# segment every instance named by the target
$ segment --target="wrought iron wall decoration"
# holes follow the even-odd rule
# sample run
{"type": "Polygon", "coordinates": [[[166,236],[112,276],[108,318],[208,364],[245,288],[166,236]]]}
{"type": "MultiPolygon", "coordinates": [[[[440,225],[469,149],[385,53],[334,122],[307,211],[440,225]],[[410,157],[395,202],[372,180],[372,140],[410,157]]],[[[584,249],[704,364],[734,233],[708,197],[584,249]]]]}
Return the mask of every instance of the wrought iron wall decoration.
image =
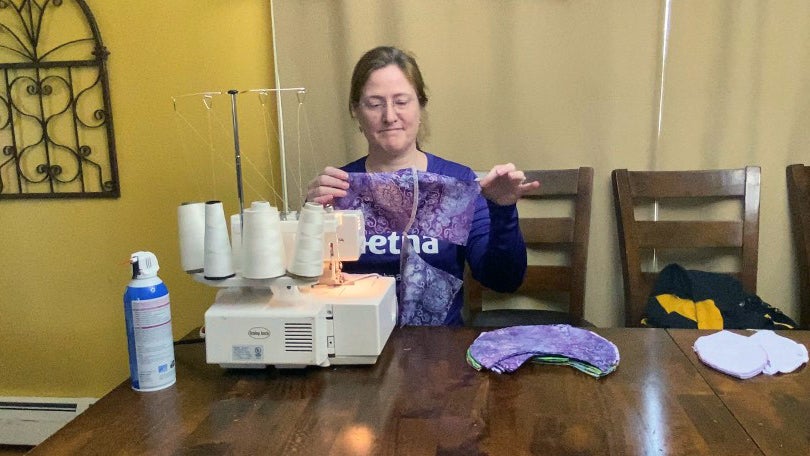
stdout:
{"type": "Polygon", "coordinates": [[[109,53],[103,45],[97,25],[91,11],[83,0],[0,0],[0,147],[0,199],[47,198],[89,198],[120,197],[106,62],[109,53]]]}

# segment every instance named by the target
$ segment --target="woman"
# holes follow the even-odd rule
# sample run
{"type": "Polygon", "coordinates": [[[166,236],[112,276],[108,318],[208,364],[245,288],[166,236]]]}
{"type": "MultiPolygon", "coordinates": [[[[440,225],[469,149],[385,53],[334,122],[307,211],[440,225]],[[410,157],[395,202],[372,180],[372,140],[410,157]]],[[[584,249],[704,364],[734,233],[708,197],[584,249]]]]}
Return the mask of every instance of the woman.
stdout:
{"type": "MultiPolygon", "coordinates": [[[[367,52],[356,64],[352,77],[349,102],[350,113],[359,123],[359,128],[368,142],[367,156],[339,168],[328,167],[308,184],[307,200],[329,205],[334,199],[346,196],[349,185],[349,173],[392,172],[410,168],[451,177],[464,181],[476,180],[476,174],[469,168],[423,151],[419,146],[418,139],[423,111],[428,101],[422,76],[414,58],[395,47],[377,47],[367,52]]],[[[481,194],[476,203],[475,212],[466,247],[432,239],[422,239],[426,248],[418,249],[420,257],[432,266],[462,280],[465,260],[469,263],[473,276],[487,287],[500,292],[513,292],[522,282],[526,267],[526,250],[518,225],[516,202],[524,193],[539,186],[538,182],[525,183],[524,173],[510,163],[496,166],[480,180],[481,194]]],[[[390,243],[367,239],[369,247],[358,261],[344,265],[347,272],[373,272],[396,276],[400,269],[400,244],[390,243]]],[[[448,301],[441,324],[460,325],[464,293],[460,291],[448,301]]]]}

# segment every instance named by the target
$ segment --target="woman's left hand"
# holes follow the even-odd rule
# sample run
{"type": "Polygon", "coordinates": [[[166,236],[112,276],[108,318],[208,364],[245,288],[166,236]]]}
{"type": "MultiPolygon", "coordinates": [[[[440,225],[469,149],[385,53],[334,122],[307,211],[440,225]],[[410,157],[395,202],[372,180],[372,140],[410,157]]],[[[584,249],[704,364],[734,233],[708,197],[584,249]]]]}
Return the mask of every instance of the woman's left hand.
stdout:
{"type": "Polygon", "coordinates": [[[515,204],[523,195],[530,191],[539,187],[540,183],[536,181],[526,183],[524,173],[516,168],[512,163],[497,165],[490,170],[488,174],[479,180],[483,196],[494,203],[502,206],[515,204]]]}

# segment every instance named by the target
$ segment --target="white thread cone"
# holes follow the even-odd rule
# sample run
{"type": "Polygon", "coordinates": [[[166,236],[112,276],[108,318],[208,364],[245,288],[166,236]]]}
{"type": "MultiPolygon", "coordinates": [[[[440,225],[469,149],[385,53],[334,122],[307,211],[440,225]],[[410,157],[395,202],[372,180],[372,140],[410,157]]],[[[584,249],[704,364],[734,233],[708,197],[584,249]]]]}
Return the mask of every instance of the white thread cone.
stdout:
{"type": "Polygon", "coordinates": [[[184,271],[191,273],[194,272],[202,272],[204,267],[204,248],[205,226],[205,204],[201,202],[196,203],[183,203],[178,208],[178,228],[181,265],[184,271]]]}
{"type": "Polygon", "coordinates": [[[204,276],[206,279],[219,280],[235,276],[230,245],[228,234],[228,230],[225,218],[223,206],[221,201],[208,201],[205,207],[205,236],[204,243],[205,247],[204,262],[204,276]]]}
{"type": "Polygon", "coordinates": [[[242,215],[238,214],[233,214],[230,218],[230,230],[231,250],[232,262],[234,270],[237,272],[241,271],[242,267],[242,249],[243,245],[242,236],[242,215]]]}
{"type": "Polygon", "coordinates": [[[261,279],[278,277],[285,274],[285,261],[284,248],[281,233],[279,213],[276,209],[268,206],[264,207],[246,209],[244,215],[243,250],[243,267],[242,276],[248,278],[261,279]]]}
{"type": "Polygon", "coordinates": [[[277,210],[276,208],[272,207],[268,201],[255,201],[251,203],[251,209],[258,210],[277,210]]]}
{"type": "Polygon", "coordinates": [[[307,202],[301,210],[297,226],[294,252],[289,268],[289,273],[304,277],[319,277],[323,272],[323,228],[324,210],[321,204],[307,202]]]}

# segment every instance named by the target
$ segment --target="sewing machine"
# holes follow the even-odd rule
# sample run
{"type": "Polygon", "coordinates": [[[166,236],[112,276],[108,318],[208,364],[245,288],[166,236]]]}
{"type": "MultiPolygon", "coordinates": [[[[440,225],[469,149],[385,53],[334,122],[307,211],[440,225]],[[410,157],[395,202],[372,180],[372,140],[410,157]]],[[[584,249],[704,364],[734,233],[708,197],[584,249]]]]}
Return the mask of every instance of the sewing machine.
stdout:
{"type": "MultiPolygon", "coordinates": [[[[222,280],[207,280],[201,272],[193,275],[196,281],[219,288],[214,304],[205,312],[206,362],[228,368],[262,368],[269,365],[280,367],[326,366],[344,364],[375,364],[396,322],[397,306],[394,278],[375,275],[355,276],[340,272],[340,262],[356,260],[362,251],[365,235],[363,215],[358,211],[328,211],[324,217],[324,275],[319,278],[304,278],[288,275],[271,279],[249,279],[238,276],[222,280]]],[[[295,243],[297,220],[281,220],[281,228],[287,259],[291,258],[295,243]]]]}

